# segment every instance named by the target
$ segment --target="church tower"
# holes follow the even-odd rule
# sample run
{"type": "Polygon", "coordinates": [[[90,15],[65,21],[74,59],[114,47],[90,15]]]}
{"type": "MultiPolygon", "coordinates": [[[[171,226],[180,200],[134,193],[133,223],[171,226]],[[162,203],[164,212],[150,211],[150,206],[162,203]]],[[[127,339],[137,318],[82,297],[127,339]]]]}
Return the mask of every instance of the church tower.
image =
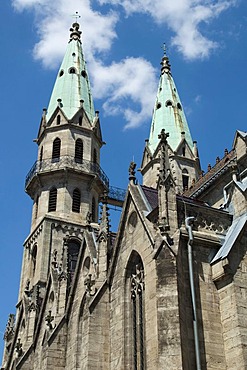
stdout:
{"type": "Polygon", "coordinates": [[[98,206],[101,196],[109,189],[109,180],[100,166],[100,150],[103,144],[98,111],[94,112],[94,107],[86,64],[83,53],[79,24],[75,22],[70,30],[70,37],[65,55],[59,70],[49,102],[48,109],[44,109],[36,141],[38,148],[38,156],[36,161],[26,177],[25,188],[27,193],[33,201],[33,208],[30,234],[25,241],[23,260],[16,319],[16,325],[19,325],[14,342],[20,343],[11,349],[12,336],[6,336],[5,363],[11,363],[11,358],[16,354],[20,357],[30,346],[33,342],[42,303],[46,299],[50,308],[50,314],[58,320],[64,313],[65,305],[71,286],[75,269],[83,238],[85,229],[98,227],[98,206]],[[52,293],[47,298],[46,291],[48,284],[53,284],[52,293]],[[51,265],[53,270],[51,280],[51,265]]]}
{"type": "Polygon", "coordinates": [[[181,101],[171,73],[171,67],[165,51],[161,63],[161,71],[157,94],[153,114],[149,138],[146,142],[141,168],[141,172],[143,176],[143,184],[147,186],[157,187],[157,171],[159,166],[160,150],[160,144],[159,135],[163,129],[168,135],[168,153],[171,173],[175,181],[177,193],[182,193],[195,183],[201,172],[196,142],[192,140],[189,128],[181,101]]]}

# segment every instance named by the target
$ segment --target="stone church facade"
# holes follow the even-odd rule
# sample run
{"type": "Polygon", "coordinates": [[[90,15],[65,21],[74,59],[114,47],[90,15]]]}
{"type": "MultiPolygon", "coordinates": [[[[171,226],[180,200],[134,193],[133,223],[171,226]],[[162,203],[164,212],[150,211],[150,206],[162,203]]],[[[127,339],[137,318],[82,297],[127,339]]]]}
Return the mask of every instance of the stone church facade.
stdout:
{"type": "Polygon", "coordinates": [[[81,35],[78,22],[72,25],[68,47],[58,74],[48,108],[44,110],[37,137],[38,157],[26,179],[26,191],[33,200],[31,231],[24,243],[24,251],[19,296],[15,314],[10,314],[4,337],[6,343],[1,370],[87,370],[175,370],[179,369],[242,370],[247,368],[247,133],[236,131],[231,152],[226,151],[224,157],[216,159],[216,164],[203,174],[201,170],[196,142],[193,142],[171,71],[169,60],[165,53],[162,59],[160,78],[149,137],[145,145],[141,169],[143,185],[138,184],[135,175],[135,163],[131,163],[129,169],[129,184],[123,201],[109,186],[109,180],[100,166],[100,150],[103,144],[99,116],[95,111],[81,41],[81,35]],[[117,233],[110,232],[108,204],[122,205],[122,213],[117,233]],[[101,215],[97,214],[101,202],[101,215]]]}

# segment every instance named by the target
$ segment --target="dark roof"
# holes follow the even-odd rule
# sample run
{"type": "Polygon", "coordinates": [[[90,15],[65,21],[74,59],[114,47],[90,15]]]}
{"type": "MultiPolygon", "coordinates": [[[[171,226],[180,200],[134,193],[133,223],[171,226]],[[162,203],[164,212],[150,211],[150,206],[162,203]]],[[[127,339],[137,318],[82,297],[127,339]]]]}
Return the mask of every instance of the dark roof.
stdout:
{"type": "Polygon", "coordinates": [[[142,185],[141,186],[141,187],[148,202],[152,210],[158,207],[158,193],[157,189],[156,189],[142,185]]]}
{"type": "Polygon", "coordinates": [[[215,180],[219,176],[225,172],[228,168],[227,164],[235,158],[236,156],[235,150],[233,150],[228,153],[206,173],[201,177],[198,180],[194,185],[194,186],[187,190],[184,194],[187,196],[193,196],[199,191],[205,188],[215,180]]]}

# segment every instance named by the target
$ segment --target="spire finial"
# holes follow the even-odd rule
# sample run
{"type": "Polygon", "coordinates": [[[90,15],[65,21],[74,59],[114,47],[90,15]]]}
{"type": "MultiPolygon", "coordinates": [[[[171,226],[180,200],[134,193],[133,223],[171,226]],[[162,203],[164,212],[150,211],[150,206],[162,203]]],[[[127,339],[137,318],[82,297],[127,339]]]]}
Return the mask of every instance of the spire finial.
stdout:
{"type": "Polygon", "coordinates": [[[162,47],[164,55],[163,53],[163,55],[161,63],[161,74],[168,73],[166,74],[170,74],[171,68],[169,61],[169,59],[167,55],[167,47],[165,43],[163,43],[162,47]]]}
{"type": "Polygon", "coordinates": [[[76,10],[75,14],[72,15],[73,18],[75,18],[76,24],[79,17],[80,19],[81,17],[77,11],[76,10]]]}
{"type": "Polygon", "coordinates": [[[78,22],[77,23],[78,18],[80,18],[80,16],[77,11],[72,17],[74,17],[76,20],[76,22],[73,23],[71,28],[70,29],[71,32],[70,37],[70,41],[74,39],[75,40],[80,40],[80,37],[82,32],[80,31],[79,30],[80,26],[78,22]]]}
{"type": "Polygon", "coordinates": [[[165,41],[162,46],[163,52],[164,52],[164,56],[167,56],[167,49],[165,41]]]}

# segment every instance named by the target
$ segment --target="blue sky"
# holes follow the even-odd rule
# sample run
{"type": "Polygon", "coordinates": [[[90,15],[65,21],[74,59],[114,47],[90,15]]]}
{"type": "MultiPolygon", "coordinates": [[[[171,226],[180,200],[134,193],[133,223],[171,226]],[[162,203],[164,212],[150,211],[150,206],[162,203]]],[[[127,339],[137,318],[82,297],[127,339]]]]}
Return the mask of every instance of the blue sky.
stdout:
{"type": "Polygon", "coordinates": [[[100,113],[103,136],[107,144],[101,151],[101,164],[110,179],[111,185],[126,188],[128,179],[128,165],[133,158],[140,166],[145,140],[149,135],[149,130],[159,75],[160,62],[162,55],[162,43],[166,43],[175,82],[185,109],[193,140],[197,140],[202,167],[205,171],[208,163],[214,164],[217,156],[222,157],[225,148],[231,149],[236,128],[246,132],[246,96],[247,26],[247,5],[245,0],[218,0],[213,1],[199,0],[152,0],[120,0],[75,0],[71,2],[64,0],[17,0],[7,1],[1,0],[0,7],[1,56],[0,60],[1,80],[0,98],[1,106],[0,162],[2,178],[0,186],[1,210],[1,238],[0,261],[1,267],[0,302],[0,336],[4,332],[8,314],[14,312],[17,300],[23,243],[29,232],[32,202],[24,192],[24,179],[36,158],[37,148],[33,141],[37,134],[43,107],[47,107],[58,67],[65,50],[74,13],[78,10],[83,33],[83,41],[94,98],[95,107],[100,113]]]}

